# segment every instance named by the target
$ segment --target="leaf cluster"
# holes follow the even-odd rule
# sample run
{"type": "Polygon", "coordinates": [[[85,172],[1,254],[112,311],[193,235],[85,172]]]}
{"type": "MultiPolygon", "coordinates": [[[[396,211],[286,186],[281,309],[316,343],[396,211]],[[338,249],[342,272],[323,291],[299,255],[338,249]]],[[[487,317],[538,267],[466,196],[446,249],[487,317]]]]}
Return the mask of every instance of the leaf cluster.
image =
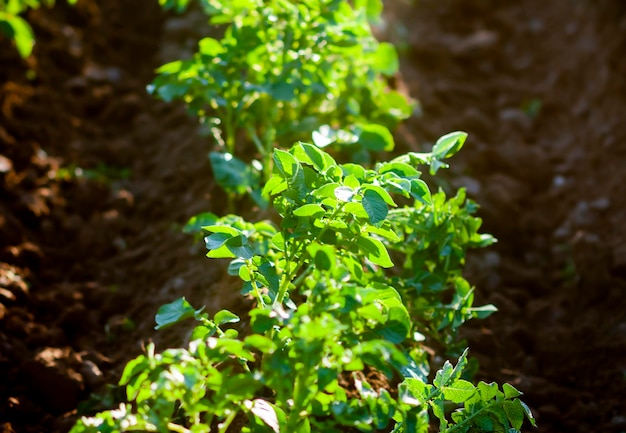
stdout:
{"type": "MultiPolygon", "coordinates": [[[[29,9],[37,9],[42,5],[49,7],[54,6],[55,0],[0,0],[0,34],[4,34],[8,38],[14,41],[16,47],[21,57],[26,58],[31,54],[35,41],[34,35],[31,27],[25,19],[19,16],[29,9]]],[[[68,4],[75,4],[77,0],[68,0],[68,4]]]]}
{"type": "MultiPolygon", "coordinates": [[[[257,190],[271,176],[272,150],[278,143],[291,143],[313,137],[317,146],[339,145],[351,153],[353,162],[369,160],[369,152],[393,149],[393,141],[390,130],[412,113],[412,105],[404,96],[388,87],[386,78],[395,74],[399,66],[397,54],[392,44],[378,42],[372,34],[369,21],[379,19],[382,8],[382,1],[311,0],[300,2],[280,0],[240,0],[236,1],[202,0],[202,4],[213,25],[223,28],[223,35],[220,39],[208,37],[200,40],[198,52],[189,60],[178,60],[161,66],[151,89],[165,101],[183,99],[189,110],[207,125],[218,146],[218,153],[211,154],[211,163],[218,183],[231,194],[256,192],[256,201],[261,201],[257,190]],[[250,163],[251,153],[260,159],[250,163]]],[[[189,1],[161,0],[163,6],[180,10],[187,8],[189,1]]]]}
{"type": "Polygon", "coordinates": [[[427,432],[431,421],[438,420],[440,432],[519,431],[525,417],[535,423],[529,410],[518,398],[520,393],[509,385],[472,384],[461,377],[468,361],[464,351],[454,367],[447,361],[429,384],[430,371],[423,335],[438,339],[443,329],[453,330],[469,317],[486,315],[493,307],[473,307],[469,287],[459,274],[465,248],[487,244],[491,239],[476,232],[480,223],[461,195],[447,203],[440,194],[432,195],[420,176],[417,164],[442,165],[442,159],[462,146],[466,134],[454,133],[441,139],[430,154],[407,154],[367,169],[354,163],[338,164],[329,154],[310,144],[300,142],[288,151],[274,151],[274,174],[264,187],[280,217],[280,225],[268,221],[248,222],[235,215],[208,218],[206,244],[209,258],[230,258],[229,273],[242,279],[242,292],[257,301],[248,316],[253,333],[242,338],[228,325],[241,319],[225,309],[213,317],[193,307],[183,298],[161,307],[156,318],[158,329],[192,318],[198,321],[187,349],[170,349],[155,355],[153,348],[127,365],[121,380],[131,404],[81,420],[72,433],[92,431],[129,431],[226,432],[239,420],[242,432],[380,431],[427,432]],[[450,246],[449,258],[439,262],[419,264],[421,257],[450,246]],[[392,385],[381,387],[367,379],[366,371],[378,372],[392,385]],[[424,307],[454,310],[453,316],[424,313],[424,307]],[[456,305],[446,305],[443,299],[451,289],[456,305]],[[428,272],[441,273],[432,286],[427,277],[428,272]],[[444,143],[453,144],[446,152],[438,152],[444,143]],[[433,227],[419,227],[427,220],[433,227]]]}

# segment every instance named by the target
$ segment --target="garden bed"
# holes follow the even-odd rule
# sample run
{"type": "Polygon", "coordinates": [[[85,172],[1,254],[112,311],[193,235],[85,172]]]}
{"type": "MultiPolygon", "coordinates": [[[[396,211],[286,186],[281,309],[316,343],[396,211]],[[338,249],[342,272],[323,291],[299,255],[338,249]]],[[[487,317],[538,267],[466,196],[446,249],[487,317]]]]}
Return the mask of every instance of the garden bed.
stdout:
{"type": "MultiPolygon", "coordinates": [[[[470,133],[465,149],[454,158],[446,187],[466,186],[471,197],[480,204],[485,230],[497,236],[499,243],[472,256],[466,273],[481,301],[495,303],[501,312],[466,329],[471,354],[481,361],[478,378],[515,384],[535,413],[541,431],[623,431],[626,427],[624,350],[626,346],[626,273],[624,176],[626,132],[623,124],[626,94],[626,12],[620,1],[542,2],[530,1],[504,5],[483,1],[422,1],[413,6],[400,2],[388,7],[387,27],[380,31],[400,48],[403,61],[402,84],[421,103],[423,116],[410,121],[398,132],[398,150],[417,150],[452,129],[470,133]]],[[[174,331],[155,334],[153,318],[157,307],[182,295],[211,312],[226,308],[236,312],[243,309],[237,290],[221,265],[205,259],[203,249],[179,230],[189,217],[207,209],[220,213],[225,199],[209,173],[207,141],[199,136],[197,123],[179,106],[159,102],[144,93],[156,67],[167,59],[170,40],[177,48],[195,37],[182,18],[164,17],[155,1],[83,1],[72,9],[60,4],[53,10],[29,13],[39,41],[30,64],[38,76],[28,81],[25,65],[3,40],[0,58],[0,169],[1,193],[0,246],[0,416],[4,431],[65,431],[75,421],[74,409],[106,384],[116,382],[125,363],[141,352],[145,342],[153,338],[161,347],[180,344],[184,336],[174,331]]]]}

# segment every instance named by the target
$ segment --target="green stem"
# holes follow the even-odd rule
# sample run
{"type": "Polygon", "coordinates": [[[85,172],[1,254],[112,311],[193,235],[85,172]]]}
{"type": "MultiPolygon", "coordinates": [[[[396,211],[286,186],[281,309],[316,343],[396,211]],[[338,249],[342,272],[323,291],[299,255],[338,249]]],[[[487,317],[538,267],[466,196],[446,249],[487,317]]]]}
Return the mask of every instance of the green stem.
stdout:
{"type": "Polygon", "coordinates": [[[177,424],[170,422],[167,424],[167,428],[172,431],[178,433],[191,433],[191,430],[177,424]]]}
{"type": "Polygon", "coordinates": [[[456,424],[450,428],[445,431],[449,433],[459,430],[479,415],[486,411],[490,410],[492,407],[501,402],[495,401],[482,408],[468,417],[464,419],[459,423],[456,424]]]}
{"type": "MultiPolygon", "coordinates": [[[[279,292],[273,304],[273,307],[282,304],[288,288],[293,279],[298,273],[306,261],[310,256],[303,246],[306,240],[303,240],[302,244],[296,247],[295,250],[301,252],[300,257],[292,272],[289,272],[291,261],[291,255],[287,256],[286,253],[286,266],[287,272],[285,273],[280,285],[279,292]]],[[[329,228],[329,224],[326,224],[322,230],[317,235],[314,240],[308,242],[308,244],[319,241],[329,228]]],[[[345,203],[341,203],[334,211],[328,220],[333,220],[342,209],[345,203]]],[[[287,239],[286,233],[283,233],[283,238],[287,239]]]]}
{"type": "Polygon", "coordinates": [[[230,415],[228,416],[224,422],[220,424],[219,432],[217,433],[225,433],[228,429],[230,425],[233,421],[237,415],[237,411],[232,411],[230,415]]]}
{"type": "Polygon", "coordinates": [[[298,425],[302,417],[306,416],[304,404],[310,391],[306,385],[307,378],[309,377],[310,369],[303,366],[298,375],[295,382],[293,396],[294,394],[294,403],[287,420],[286,433],[298,432],[298,425]]]}
{"type": "Polygon", "coordinates": [[[252,284],[253,290],[254,295],[263,309],[266,309],[267,307],[263,299],[262,295],[259,291],[256,282],[255,274],[252,268],[251,261],[252,260],[245,260],[245,264],[248,270],[249,276],[250,274],[250,283],[252,284]]]}

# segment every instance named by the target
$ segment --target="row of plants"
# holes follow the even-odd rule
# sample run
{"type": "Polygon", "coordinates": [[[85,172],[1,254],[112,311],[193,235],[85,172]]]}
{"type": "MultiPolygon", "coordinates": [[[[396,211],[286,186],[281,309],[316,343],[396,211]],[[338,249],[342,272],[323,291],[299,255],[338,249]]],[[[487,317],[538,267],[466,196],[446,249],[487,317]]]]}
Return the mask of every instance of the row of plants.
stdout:
{"type": "MultiPolygon", "coordinates": [[[[157,330],[191,319],[197,322],[187,346],[157,353],[153,345],[126,365],[120,383],[126,389],[126,401],[117,408],[81,418],[71,432],[119,432],[123,431],[200,432],[426,432],[438,425],[439,432],[519,432],[526,418],[534,426],[532,414],[512,385],[471,381],[473,368],[457,332],[468,319],[485,317],[496,310],[492,305],[474,306],[474,290],[462,274],[467,250],[493,244],[492,236],[479,233],[481,220],[473,215],[477,207],[462,190],[450,198],[442,191],[432,193],[419,170],[427,169],[434,176],[465,143],[466,134],[458,131],[440,138],[427,153],[410,152],[374,163],[381,151],[393,151],[392,129],[411,113],[412,102],[388,87],[386,78],[399,69],[393,46],[377,42],[369,24],[381,19],[382,1],[303,0],[200,0],[200,4],[222,37],[201,40],[194,58],[161,66],[151,90],[165,100],[182,99],[207,127],[215,146],[209,157],[216,181],[226,190],[234,207],[237,197],[248,195],[272,218],[251,222],[233,213],[223,216],[208,213],[192,218],[186,230],[203,234],[209,258],[230,260],[227,273],[241,280],[241,294],[253,300],[243,318],[223,309],[212,316],[181,298],[161,307],[156,316],[157,330]],[[432,346],[457,360],[434,368],[432,346]],[[241,320],[250,325],[245,333],[236,329],[241,320]],[[295,142],[289,149],[277,147],[295,142]]],[[[160,0],[164,7],[183,11],[190,0],[160,0]]]]}

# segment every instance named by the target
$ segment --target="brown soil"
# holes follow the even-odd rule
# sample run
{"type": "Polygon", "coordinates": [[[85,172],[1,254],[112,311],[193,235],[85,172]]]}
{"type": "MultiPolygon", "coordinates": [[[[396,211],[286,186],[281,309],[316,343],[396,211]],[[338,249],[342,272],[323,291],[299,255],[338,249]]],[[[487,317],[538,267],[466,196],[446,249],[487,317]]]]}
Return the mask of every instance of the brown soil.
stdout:
{"type": "MultiPolygon", "coordinates": [[[[403,81],[413,96],[421,101],[423,115],[406,124],[399,133],[399,151],[420,148],[440,135],[458,129],[470,132],[467,148],[456,157],[443,188],[465,186],[481,207],[485,230],[500,238],[497,246],[473,254],[468,264],[468,278],[477,285],[480,301],[495,303],[501,311],[487,320],[471,324],[465,332],[473,355],[481,361],[480,379],[511,382],[525,393],[525,399],[535,412],[541,432],[618,432],[626,430],[626,285],[626,195],[623,191],[626,163],[626,3],[616,0],[572,0],[500,2],[485,0],[422,0],[414,5],[399,0],[389,7],[385,34],[403,50],[403,81]]],[[[38,41],[33,58],[23,63],[5,39],[0,41],[0,424],[2,432],[63,432],[72,425],[78,404],[116,381],[126,361],[138,354],[147,340],[158,338],[161,345],[180,343],[180,335],[152,331],[157,307],[182,295],[213,312],[219,308],[242,309],[242,302],[220,263],[207,261],[200,246],[179,231],[188,217],[206,210],[222,213],[224,198],[212,182],[206,155],[210,146],[181,107],[158,102],[144,92],[155,67],[194,41],[185,19],[163,16],[154,0],[84,0],[74,8],[63,6],[29,13],[38,41]],[[29,67],[37,76],[26,79],[29,67]]]]}

